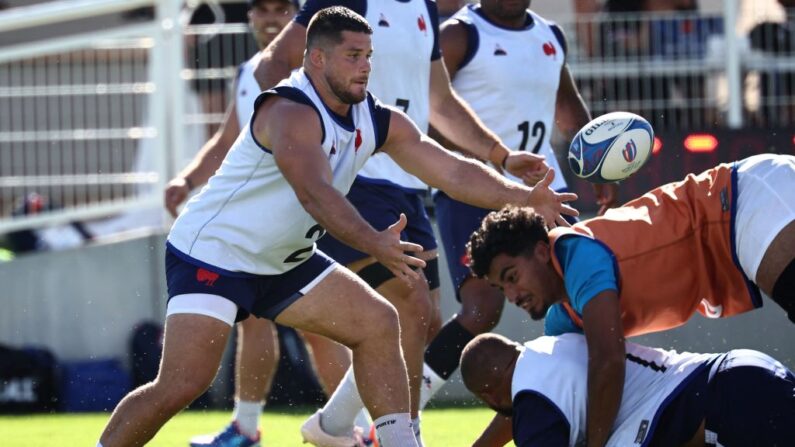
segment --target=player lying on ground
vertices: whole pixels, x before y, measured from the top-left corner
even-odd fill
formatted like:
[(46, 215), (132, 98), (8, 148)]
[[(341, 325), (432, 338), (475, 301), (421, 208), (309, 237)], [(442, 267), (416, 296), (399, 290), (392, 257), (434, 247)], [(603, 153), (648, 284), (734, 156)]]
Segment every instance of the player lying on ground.
[[(620, 447), (633, 446), (779, 446), (790, 445), (795, 436), (795, 375), (779, 362), (760, 352), (751, 350), (733, 350), (723, 354), (680, 353), (626, 343), (625, 367), (626, 375), (620, 383), (624, 390), (616, 419), (610, 429), (606, 445)], [(518, 447), (542, 446), (547, 447), (584, 445), (586, 441), (586, 390), (588, 379), (588, 347), (583, 335), (571, 333), (558, 336), (543, 336), (522, 345), (496, 334), (482, 334), (469, 343), (462, 354), (461, 371), (466, 387), (496, 411), (511, 418), (513, 427), (498, 445), (503, 445), (512, 439)]]
[[(377, 150), (390, 155), (402, 168), (457, 198), (480, 206), (498, 208), (510, 203), (534, 206), (552, 222), (566, 223), (560, 213), (578, 214), (562, 202), (576, 198), (574, 194), (557, 194), (548, 187), (555, 173), (551, 171), (534, 189), (508, 182), (491, 169), (452, 154), (421, 134), (403, 113), (383, 106), (365, 90), (369, 78), (372, 29), (362, 17), (341, 6), (322, 10), (310, 22), (303, 68), (258, 98), (249, 126), (245, 127), (217, 173), (197, 196), (190, 200), (168, 234), (166, 271), (169, 296), (162, 363), (156, 380), (129, 393), (117, 407), (103, 432), (100, 445), (107, 447), (146, 444), (167, 421), (207, 389), (215, 375), (234, 321), (250, 314), (326, 336), (351, 348), (359, 392), (375, 422), (381, 446), (417, 446), (409, 412), (408, 378), (399, 343), (400, 330), (395, 309), (356, 276), (315, 249), (315, 241), (327, 230), (344, 242), (375, 257), (396, 275), (409, 281), (422, 275), (412, 269), (425, 264), (410, 253), (423, 251), (421, 246), (400, 241), (400, 232), (406, 224), (405, 216), (380, 233), (367, 224), (344, 197), (359, 168)], [(543, 168), (542, 158), (523, 153), (528, 171)]]
[(697, 310), (709, 318), (727, 317), (762, 306), (760, 289), (782, 307), (795, 320), (795, 156), (765, 154), (719, 166), (676, 183), (667, 184), (601, 216), (567, 228), (548, 231), (543, 218), (529, 209), (509, 208), (490, 214), (470, 239), (469, 252), (473, 273), (502, 289), (508, 299), (537, 319), (544, 318), (546, 335), (583, 331), (588, 342), (589, 377), (588, 440), (590, 445), (604, 445), (618, 410), (625, 358), (624, 337), (665, 330), (684, 324)]

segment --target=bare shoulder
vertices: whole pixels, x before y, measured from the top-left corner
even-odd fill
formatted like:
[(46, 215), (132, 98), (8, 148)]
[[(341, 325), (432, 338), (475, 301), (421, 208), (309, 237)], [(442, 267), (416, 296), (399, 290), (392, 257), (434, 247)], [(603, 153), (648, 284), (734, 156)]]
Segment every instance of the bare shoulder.
[(312, 106), (286, 98), (275, 95), (265, 99), (256, 111), (256, 115), (252, 124), (252, 131), (260, 143), (267, 146), (275, 141), (288, 140), (299, 140), (305, 138), (311, 138), (318, 139), (317, 135), (322, 135), (320, 119), (317, 112)]
[(468, 25), (457, 19), (446, 20), (440, 29), (440, 45), (442, 46), (443, 54), (448, 51), (465, 52), (468, 45)]
[(440, 28), (440, 34), (443, 40), (448, 40), (449, 42), (462, 41), (465, 45), (467, 36), (467, 25), (459, 19), (451, 18), (444, 22)]

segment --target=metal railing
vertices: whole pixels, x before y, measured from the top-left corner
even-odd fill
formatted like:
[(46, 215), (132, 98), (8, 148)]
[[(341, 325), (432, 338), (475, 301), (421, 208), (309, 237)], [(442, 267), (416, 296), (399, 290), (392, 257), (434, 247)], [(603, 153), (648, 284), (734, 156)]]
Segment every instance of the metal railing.
[[(222, 120), (238, 65), (257, 50), (246, 24), (186, 26), (180, 0), (81, 0), (54, 2), (0, 12), (0, 32), (60, 24), (69, 19), (94, 17), (146, 7), (154, 9), (154, 17), (102, 31), (97, 30), (0, 48), (0, 234), (17, 229), (101, 217), (136, 209), (162, 210), (162, 190), (169, 177), (182, 168)], [(736, 32), (737, 0), (727, 0), (722, 14), (595, 15), (559, 21), (568, 38), (568, 63), (593, 116), (622, 109), (646, 116), (658, 131), (742, 126), (791, 127), (795, 124), (795, 39), (773, 25), (758, 27), (749, 35)], [(34, 215), (11, 215), (16, 204), (31, 192), (38, 192), (59, 204), (59, 209)]]
[[(0, 13), (0, 32), (50, 27), (78, 19), (96, 18), (142, 7), (154, 7), (155, 20), (109, 29), (74, 33), (56, 38), (3, 47), (0, 53), (0, 223), (0, 233), (26, 228), (106, 216), (124, 211), (159, 206), (170, 163), (167, 147), (179, 149), (182, 145), (170, 127), (181, 120), (181, 115), (167, 112), (172, 102), (180, 101), (182, 86), (170, 73), (181, 73), (181, 59), (170, 56), (181, 51), (180, 25), (177, 19), (180, 4), (179, 0), (78, 0), (53, 2), (8, 10)], [(12, 213), (29, 194), (34, 192), (44, 197), (52, 204), (37, 214)], [(145, 170), (135, 172), (133, 163), (145, 146), (151, 148), (155, 162)]]

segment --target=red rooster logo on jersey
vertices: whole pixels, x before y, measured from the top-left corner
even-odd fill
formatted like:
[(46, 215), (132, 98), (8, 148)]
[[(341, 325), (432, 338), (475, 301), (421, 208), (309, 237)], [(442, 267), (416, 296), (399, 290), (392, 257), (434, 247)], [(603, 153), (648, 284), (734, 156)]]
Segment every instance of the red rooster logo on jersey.
[(553, 42), (547, 42), (542, 45), (542, 49), (545, 55), (554, 57), (555, 59), (557, 51), (555, 47), (552, 43)]
[(355, 152), (358, 151), (359, 147), (361, 146), (362, 142), (361, 130), (358, 127), (356, 130), (355, 143), (354, 141), (355, 147)]
[(423, 32), (427, 37), (427, 25), (423, 15), (420, 15), (417, 20), (417, 23), (419, 30)]

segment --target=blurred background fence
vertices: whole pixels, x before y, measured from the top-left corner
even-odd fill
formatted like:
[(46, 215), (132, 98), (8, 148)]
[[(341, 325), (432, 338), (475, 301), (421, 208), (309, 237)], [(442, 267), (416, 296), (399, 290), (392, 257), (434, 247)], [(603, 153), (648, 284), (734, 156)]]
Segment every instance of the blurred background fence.
[[(52, 30), (43, 38), (12, 42), (0, 51), (0, 234), (14, 229), (108, 216), (140, 208), (159, 209), (163, 184), (191, 158), (221, 122), (238, 65), (257, 50), (242, 17), (230, 17), (217, 5), (198, 15), (178, 0), (66, 0), (10, 9), (0, 13), (0, 37), (17, 33), (35, 35), (38, 28)], [(567, 58), (582, 93), (594, 116), (617, 110), (633, 111), (649, 119), (658, 134), (657, 152), (702, 153), (701, 159), (718, 160), (732, 129), (779, 134), (775, 143), (778, 150), (791, 151), (795, 106), (795, 38), (785, 17), (761, 21), (743, 32), (738, 25), (739, 1), (727, 0), (718, 11), (571, 14), (557, 18), (569, 40)], [(48, 204), (33, 215), (20, 206), (31, 193), (39, 193)], [(96, 24), (113, 13), (119, 17), (117, 25), (101, 31)], [(153, 212), (139, 224), (162, 224), (162, 215)], [(638, 188), (630, 186), (628, 195), (652, 185), (640, 175)], [(684, 141), (691, 133), (703, 136), (685, 145)], [(684, 166), (675, 166), (673, 179), (683, 172)]]

